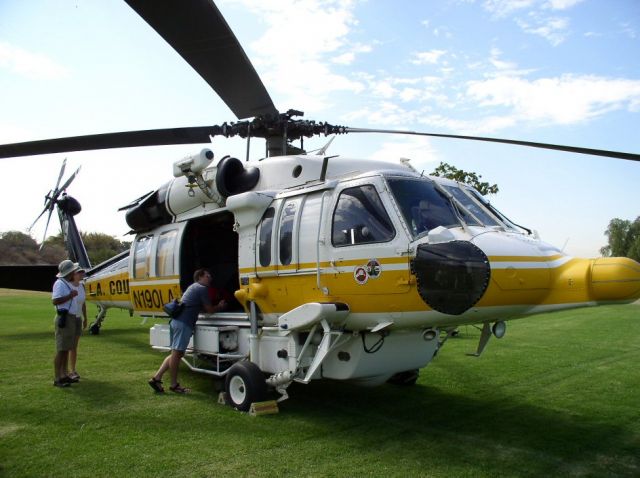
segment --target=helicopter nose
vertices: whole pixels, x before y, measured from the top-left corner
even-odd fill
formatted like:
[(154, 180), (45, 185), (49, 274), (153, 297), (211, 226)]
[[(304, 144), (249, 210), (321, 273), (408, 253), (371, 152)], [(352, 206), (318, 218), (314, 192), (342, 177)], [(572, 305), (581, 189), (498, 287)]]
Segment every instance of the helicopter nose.
[(488, 258), (481, 249), (467, 241), (452, 241), (444, 243), (428, 244), (420, 244), (417, 248), (416, 256), (411, 263), (413, 273), (416, 277), (418, 291), (423, 301), (434, 310), (451, 315), (460, 315), (475, 305), (484, 294), (489, 284), (491, 272)]
[(622, 257), (616, 257), (612, 258), (600, 258), (595, 260), (592, 267), (591, 276), (591, 289), (593, 298), (597, 301), (622, 301), (631, 302), (640, 299), (640, 263), (628, 258)]

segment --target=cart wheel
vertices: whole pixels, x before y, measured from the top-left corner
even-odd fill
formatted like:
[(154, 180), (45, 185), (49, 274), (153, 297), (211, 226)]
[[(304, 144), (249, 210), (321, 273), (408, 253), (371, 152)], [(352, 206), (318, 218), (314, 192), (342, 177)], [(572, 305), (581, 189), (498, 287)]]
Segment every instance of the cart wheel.
[(235, 364), (230, 368), (225, 380), (226, 400), (227, 404), (240, 411), (248, 411), (252, 403), (257, 402), (264, 401), (267, 393), (266, 381), (262, 372), (258, 366), (251, 362), (243, 361)]
[(388, 381), (388, 383), (396, 385), (405, 386), (411, 386), (416, 384), (419, 374), (419, 370), (417, 369), (401, 372), (400, 372), (392, 376)]

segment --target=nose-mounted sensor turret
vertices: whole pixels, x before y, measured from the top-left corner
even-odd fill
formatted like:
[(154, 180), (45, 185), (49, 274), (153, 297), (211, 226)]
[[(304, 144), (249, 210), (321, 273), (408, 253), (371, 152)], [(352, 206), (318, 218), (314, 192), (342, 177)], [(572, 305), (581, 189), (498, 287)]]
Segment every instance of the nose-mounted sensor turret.
[(418, 292), (425, 303), (433, 309), (446, 314), (455, 315), (460, 315), (475, 305), (484, 294), (489, 284), (491, 274), (489, 260), (482, 250), (468, 241), (452, 241), (438, 244), (422, 244), (418, 246), (416, 256), (411, 263), (412, 271), (417, 279)]

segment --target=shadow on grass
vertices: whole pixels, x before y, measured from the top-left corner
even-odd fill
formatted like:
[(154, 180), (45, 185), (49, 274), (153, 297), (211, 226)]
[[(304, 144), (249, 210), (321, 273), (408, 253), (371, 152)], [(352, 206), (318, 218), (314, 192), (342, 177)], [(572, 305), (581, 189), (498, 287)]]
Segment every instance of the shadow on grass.
[[(489, 461), (491, 454), (499, 455), (510, 449), (515, 451), (514, 459), (522, 459), (524, 455), (533, 455), (550, 462), (570, 463), (572, 468), (590, 468), (599, 455), (621, 460), (615, 465), (622, 467), (619, 471), (640, 470), (640, 458), (637, 453), (637, 438), (628, 430), (620, 426), (598, 423), (597, 418), (571, 415), (520, 401), (512, 397), (496, 394), (492, 399), (449, 394), (435, 388), (422, 385), (404, 388), (388, 385), (371, 389), (340, 383), (312, 383), (308, 386), (294, 385), (290, 390), (293, 398), (281, 406), (283, 413), (308, 420), (328, 422), (345, 428), (340, 437), (352, 446), (358, 446), (358, 436), (364, 433), (378, 434), (396, 442), (399, 456), (411, 457), (421, 452), (415, 446), (417, 441), (423, 446), (430, 441), (438, 441), (438, 447), (451, 448), (451, 452), (458, 454), (467, 453), (472, 446)], [(364, 441), (363, 452), (370, 445)]]

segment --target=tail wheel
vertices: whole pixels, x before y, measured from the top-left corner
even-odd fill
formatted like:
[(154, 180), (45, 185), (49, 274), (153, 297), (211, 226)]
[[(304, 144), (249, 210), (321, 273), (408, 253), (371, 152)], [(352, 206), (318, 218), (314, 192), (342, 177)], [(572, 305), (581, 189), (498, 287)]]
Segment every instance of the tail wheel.
[(256, 364), (246, 361), (235, 363), (230, 369), (225, 379), (226, 403), (239, 411), (248, 411), (252, 403), (266, 400), (267, 390), (266, 382), (262, 372)]

